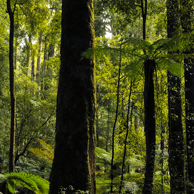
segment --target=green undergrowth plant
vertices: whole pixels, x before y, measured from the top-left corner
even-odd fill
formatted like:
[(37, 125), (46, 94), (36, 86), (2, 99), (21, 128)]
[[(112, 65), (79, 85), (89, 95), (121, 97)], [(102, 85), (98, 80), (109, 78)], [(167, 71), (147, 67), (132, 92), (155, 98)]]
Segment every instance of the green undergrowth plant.
[(89, 191), (85, 191), (77, 190), (71, 185), (70, 184), (67, 188), (63, 188), (62, 186), (60, 193), (61, 194), (89, 194)]
[(0, 174), (0, 181), (1, 185), (5, 185), (6, 187), (12, 194), (17, 193), (17, 189), (21, 187), (23, 188), (27, 188), (27, 189), (32, 191), (36, 194), (48, 194), (49, 188), (49, 181), (38, 176), (37, 175), (29, 174), (21, 172), (15, 172), (17, 173)]
[(48, 144), (44, 141), (40, 139), (38, 139), (39, 142), (41, 146), (41, 148), (29, 148), (28, 150), (34, 154), (36, 156), (40, 158), (45, 160), (47, 163), (51, 163), (51, 165), (54, 157), (54, 150), (52, 146)]

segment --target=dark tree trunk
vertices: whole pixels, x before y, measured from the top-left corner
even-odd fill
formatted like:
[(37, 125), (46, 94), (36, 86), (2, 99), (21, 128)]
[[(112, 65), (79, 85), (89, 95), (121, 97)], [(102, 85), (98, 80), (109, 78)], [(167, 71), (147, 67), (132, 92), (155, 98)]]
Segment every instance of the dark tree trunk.
[(16, 105), (15, 96), (14, 77), (14, 59), (13, 54), (14, 50), (13, 46), (14, 36), (14, 13), (11, 8), (10, 0), (7, 0), (7, 9), (9, 14), (10, 20), (10, 27), (9, 46), (9, 53), (10, 77), (10, 86), (11, 104), (11, 121), (10, 140), (10, 146), (9, 165), (9, 170), (10, 172), (14, 172), (15, 170), (15, 166), (14, 162), (15, 158), (15, 138), (16, 120)]
[(93, 4), (92, 0), (81, 0), (77, 1), (67, 0), (62, 0), (62, 29), (61, 52), (61, 65), (59, 83), (57, 101), (56, 137), (56, 141), (54, 157), (50, 178), (50, 194), (58, 194), (61, 187), (67, 187), (71, 185), (76, 189), (85, 190), (89, 190), (92, 194), (96, 193), (95, 178), (95, 133), (96, 111), (95, 77), (94, 74), (94, 62), (90, 59), (81, 59), (81, 54), (87, 49), (93, 47), (94, 42), (93, 15)]
[[(170, 181), (171, 189), (171, 194), (184, 193), (184, 156), (183, 133), (181, 113), (182, 113), (181, 102), (180, 86), (181, 84), (180, 80), (177, 76), (173, 76), (169, 71), (168, 73), (168, 98), (169, 120), (169, 167), (171, 179)], [(176, 0), (168, 0), (167, 3), (167, 26), (168, 38), (170, 38), (177, 33), (180, 23), (179, 25), (178, 6), (178, 1)]]
[[(150, 194), (152, 193), (153, 185), (153, 175), (154, 171), (155, 155), (155, 141), (156, 143), (155, 136), (155, 111), (154, 90), (154, 83), (153, 79), (155, 66), (155, 60), (153, 60), (149, 59), (144, 62), (144, 73), (145, 77), (144, 92), (144, 108), (145, 118), (144, 127), (146, 138), (146, 170), (144, 182), (144, 185), (142, 193), (145, 194)], [(141, 0), (141, 4), (143, 23), (143, 38), (145, 41), (146, 37), (146, 28), (147, 8), (147, 0)], [(144, 54), (146, 54), (146, 50), (144, 50)]]
[(50, 57), (54, 57), (54, 53), (55, 47), (53, 44), (50, 44), (48, 50), (48, 60)]
[[(186, 105), (185, 103), (186, 115), (186, 134), (187, 154), (187, 171), (189, 184), (187, 186), (187, 193), (190, 194), (194, 193), (194, 60), (193, 58), (189, 58), (184, 60), (185, 78), (185, 97)], [(192, 31), (191, 26), (191, 18), (192, 6), (193, 2), (190, 0), (182, 0), (180, 1), (181, 5), (181, 22), (184, 32), (188, 33)], [(193, 53), (193, 50), (190, 50), (186, 51), (186, 55), (187, 54)]]
[(143, 190), (142, 194), (152, 194), (153, 182), (154, 165), (155, 159), (155, 110), (154, 91), (154, 83), (153, 79), (155, 66), (155, 61), (153, 60), (146, 60), (144, 64), (145, 81), (144, 90), (144, 97), (145, 117), (145, 129), (146, 139), (146, 170), (144, 184)]
[(34, 68), (35, 70), (34, 63), (34, 56), (32, 56), (31, 67), (31, 80), (34, 80), (35, 74)]
[(114, 143), (115, 135), (115, 131), (118, 117), (119, 103), (120, 86), (121, 72), (121, 48), (120, 49), (120, 57), (119, 68), (118, 75), (117, 90), (117, 98), (116, 107), (115, 118), (113, 126), (112, 137), (112, 151), (111, 166), (111, 176), (110, 174), (111, 180), (111, 188), (110, 192), (112, 193), (114, 192), (113, 189), (114, 172), (114, 155), (115, 151), (114, 153), (115, 145), (114, 147), (115, 143), (114, 145), (115, 141)]
[(161, 122), (161, 143), (160, 141), (161, 149), (161, 156), (160, 160), (161, 168), (161, 186), (162, 194), (164, 193), (164, 144), (165, 138), (164, 140), (165, 129), (162, 123), (162, 120)]
[[(131, 114), (130, 111), (130, 106), (131, 96), (133, 84), (132, 80), (131, 82), (129, 96), (128, 103), (127, 118), (126, 120), (127, 124), (126, 130), (127, 130), (126, 132), (124, 144), (124, 149), (123, 156), (122, 165), (121, 176), (119, 190), (119, 194), (121, 194), (121, 191), (123, 186), (124, 172), (125, 164), (125, 160), (127, 152), (127, 142), (129, 130), (129, 120), (130, 122), (130, 130), (132, 126), (132, 120), (133, 106), (131, 106)], [(130, 116), (130, 121), (129, 118), (129, 114)], [(129, 154), (130, 156), (130, 153)], [(129, 169), (129, 166), (128, 167)]]

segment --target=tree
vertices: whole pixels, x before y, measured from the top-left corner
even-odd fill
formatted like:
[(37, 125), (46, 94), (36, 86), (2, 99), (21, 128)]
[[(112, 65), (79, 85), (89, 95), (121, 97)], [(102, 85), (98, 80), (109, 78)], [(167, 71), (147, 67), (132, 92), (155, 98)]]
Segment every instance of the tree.
[[(172, 75), (169, 71), (168, 74), (168, 98), (169, 120), (169, 167), (171, 179), (170, 183), (171, 187), (171, 193), (184, 193), (184, 157), (183, 136), (182, 120), (181, 116), (182, 112), (181, 101), (181, 96), (180, 92), (181, 82), (179, 77)], [(170, 38), (177, 34), (178, 28), (179, 30), (178, 1), (176, 0), (168, 0), (167, 3), (167, 26), (168, 38)]]
[[(144, 89), (144, 109), (145, 119), (144, 128), (146, 139), (146, 169), (145, 178), (144, 182), (143, 193), (152, 193), (153, 185), (153, 175), (154, 171), (155, 155), (155, 146), (156, 142), (155, 131), (155, 110), (154, 89), (154, 79), (153, 81), (155, 66), (156, 68), (156, 64), (155, 60), (151, 60), (149, 59), (144, 61), (144, 74), (145, 78)], [(143, 21), (143, 38), (145, 41), (146, 37), (146, 27), (147, 7), (147, 0), (141, 0), (142, 15)], [(146, 53), (145, 49), (143, 53)]]
[(10, 72), (10, 86), (11, 104), (11, 121), (10, 140), (10, 147), (9, 166), (9, 170), (10, 172), (14, 172), (15, 170), (15, 138), (16, 120), (16, 105), (15, 94), (14, 75), (14, 59), (13, 57), (14, 49), (13, 45), (14, 41), (14, 14), (16, 3), (14, 6), (14, 10), (12, 10), (10, 0), (7, 0), (7, 9), (10, 19), (10, 27), (9, 46), (9, 62), (10, 68), (9, 66)]
[(92, 193), (96, 193), (95, 178), (95, 150), (95, 132), (96, 110), (95, 82), (94, 69), (94, 62), (90, 59), (81, 59), (81, 54), (87, 49), (93, 47), (94, 43), (93, 14), (93, 1), (89, 0), (81, 0), (77, 1), (67, 0), (62, 1), (62, 28), (61, 51), (61, 63), (59, 83), (58, 89), (57, 104), (56, 133), (56, 141), (53, 164), (50, 177), (51, 184), (49, 194), (57, 194), (61, 186), (66, 188), (71, 184), (75, 189), (88, 190)]
[[(187, 187), (187, 193), (193, 193), (194, 189), (194, 141), (193, 143), (194, 135), (194, 120), (193, 116), (194, 112), (194, 100), (193, 96), (194, 88), (194, 76), (193, 78), (194, 72), (194, 68), (193, 63), (194, 65), (194, 59), (190, 57), (191, 58), (186, 58), (185, 57), (184, 62), (185, 90), (185, 98), (186, 124), (186, 135), (187, 155), (187, 166), (188, 179), (189, 183)], [(192, 5), (192, 1), (188, 0), (182, 0), (180, 1), (181, 7), (181, 22), (184, 34), (185, 33), (189, 33), (192, 31), (191, 26), (192, 21), (191, 20)], [(185, 54), (189, 54), (192, 53), (192, 49), (187, 49), (185, 53)]]

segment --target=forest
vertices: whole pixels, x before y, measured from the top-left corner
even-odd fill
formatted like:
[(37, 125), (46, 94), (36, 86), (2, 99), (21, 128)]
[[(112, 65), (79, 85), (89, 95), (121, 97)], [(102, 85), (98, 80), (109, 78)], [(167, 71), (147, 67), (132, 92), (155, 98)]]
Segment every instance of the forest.
[(126, 193), (137, 194), (194, 194), (194, 40), (194, 2), (190, 0), (38, 0), (0, 0), (0, 194), (71, 194), (104, 194), (113, 193), (122, 194)]

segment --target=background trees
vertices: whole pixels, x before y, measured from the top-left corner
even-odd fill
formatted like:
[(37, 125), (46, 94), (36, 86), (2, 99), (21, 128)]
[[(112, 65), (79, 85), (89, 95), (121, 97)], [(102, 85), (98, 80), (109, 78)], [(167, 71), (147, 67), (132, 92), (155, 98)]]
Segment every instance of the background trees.
[[(69, 53), (71, 49), (80, 48), (79, 56), (83, 58), (79, 63), (82, 64), (95, 54), (96, 72), (96, 94), (97, 102), (96, 139), (97, 143), (96, 154), (96, 185), (97, 193), (111, 191), (111, 177), (112, 179), (112, 191), (121, 192), (129, 191), (138, 193), (142, 192), (146, 170), (146, 161), (147, 157), (146, 150), (145, 125), (152, 119), (145, 119), (144, 106), (149, 110), (155, 111), (155, 153), (152, 193), (168, 193), (172, 190), (181, 188), (183, 192), (192, 193), (193, 172), (192, 131), (192, 100), (193, 86), (192, 81), (193, 19), (193, 1), (187, 1), (173, 2), (173, 8), (177, 7), (181, 10), (174, 9), (162, 0), (147, 0), (146, 34), (143, 35), (142, 1), (94, 0), (95, 20), (94, 24), (96, 33), (95, 48), (86, 52), (84, 56), (80, 56), (86, 49), (81, 48), (82, 43), (78, 35), (82, 33), (80, 23), (74, 29), (73, 24), (67, 24), (71, 32), (70, 35), (76, 34), (75, 42), (69, 42), (73, 39), (61, 41), (70, 44), (66, 49)], [(55, 131), (57, 88), (59, 75), (61, 38), (61, 1), (57, 0), (43, 1), (30, 0), (30, 1), (10, 0), (11, 10), (14, 11), (15, 28), (13, 47), (14, 51), (13, 60), (15, 79), (16, 112), (15, 165), (15, 171), (33, 173), (48, 179), (51, 171), (52, 152), (50, 148), (55, 148)], [(9, 163), (11, 110), (9, 78), (9, 27), (10, 21), (7, 6), (7, 2), (0, 0), (0, 119), (0, 154), (0, 173), (8, 172)], [(144, 102), (144, 87), (145, 83), (143, 69), (145, 60), (155, 60), (155, 71), (153, 75), (154, 97), (155, 108)], [(78, 94), (73, 100), (71, 108), (79, 106), (80, 116), (84, 116), (84, 109), (81, 105), (85, 98)], [(71, 69), (72, 75), (77, 74), (82, 81), (75, 82), (81, 86), (76, 90), (80, 89), (84, 79), (82, 72)], [(181, 182), (178, 188), (172, 184), (181, 181), (186, 183), (185, 188)], [(74, 17), (78, 16), (78, 11), (75, 16), (69, 16), (70, 21), (74, 22)], [(180, 123), (172, 129), (172, 121)], [(70, 170), (75, 172), (79, 167), (75, 165)], [(111, 166), (112, 151), (114, 151), (114, 161)], [(117, 121), (114, 129), (115, 115), (117, 109)], [(66, 161), (67, 153), (59, 159)], [(43, 140), (48, 146), (44, 147), (40, 144)], [(71, 151), (76, 160), (76, 151)], [(178, 112), (174, 111), (179, 103)], [(167, 72), (172, 77), (168, 80)], [(119, 93), (118, 90), (118, 75), (119, 73)], [(71, 86), (69, 80), (66, 87)], [(82, 14), (83, 10), (77, 9)], [(129, 100), (130, 90), (132, 95)], [(175, 166), (179, 165), (179, 171)], [(142, 40), (145, 35), (146, 41)], [(66, 177), (71, 175), (70, 171)], [(83, 39), (89, 36), (85, 35)], [(178, 99), (178, 103), (174, 100)]]

